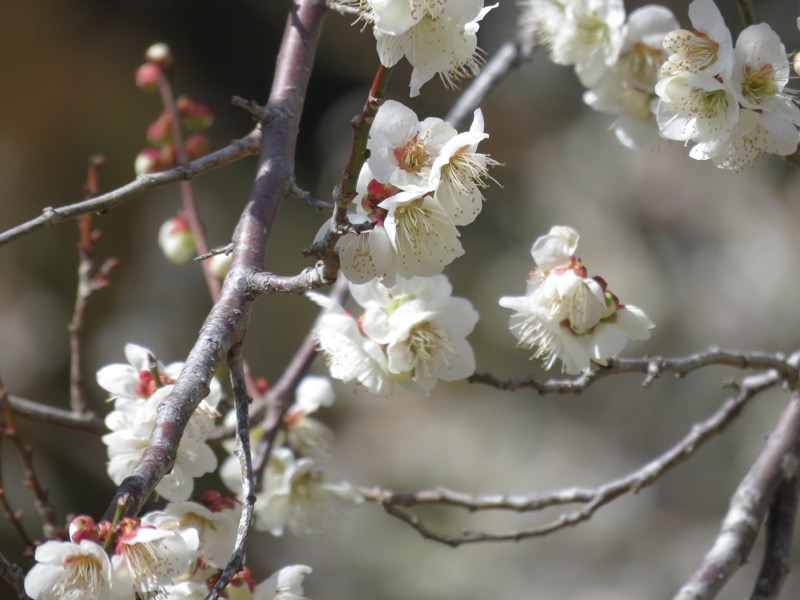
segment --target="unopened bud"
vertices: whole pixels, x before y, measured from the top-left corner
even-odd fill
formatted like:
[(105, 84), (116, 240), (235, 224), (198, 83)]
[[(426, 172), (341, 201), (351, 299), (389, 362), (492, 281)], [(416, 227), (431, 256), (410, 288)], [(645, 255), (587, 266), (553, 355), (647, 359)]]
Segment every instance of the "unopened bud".
[(98, 525), (92, 517), (87, 515), (80, 515), (72, 519), (69, 525), (69, 532), (70, 540), (74, 543), (79, 543), (84, 539), (97, 542), (100, 538)]
[(166, 221), (160, 228), (158, 237), (158, 241), (163, 253), (167, 259), (176, 264), (181, 264), (187, 262), (192, 258), (196, 251), (194, 239), (186, 218), (180, 213), (173, 218)]
[(208, 259), (209, 270), (214, 275), (220, 279), (224, 279), (230, 269), (231, 261), (231, 255), (222, 253), (224, 254), (220, 254), (214, 255)]
[(184, 148), (189, 160), (197, 158), (207, 153), (210, 148), (210, 142), (207, 135), (203, 133), (195, 133), (188, 137), (184, 143)]
[(209, 128), (213, 123), (213, 113), (208, 105), (193, 100), (186, 96), (181, 96), (176, 101), (176, 107), (181, 117), (181, 121), (186, 128), (191, 131), (199, 131)]
[(156, 148), (144, 148), (137, 156), (135, 160), (135, 172), (137, 175), (141, 175), (153, 173), (163, 170), (160, 150)]
[(150, 46), (146, 51), (145, 56), (147, 61), (156, 64), (165, 72), (172, 65), (173, 59), (171, 51), (168, 45), (164, 43), (157, 43)]
[(141, 89), (145, 91), (155, 91), (157, 88), (157, 82), (162, 70), (155, 63), (146, 62), (137, 69), (135, 77), (136, 85)]
[[(800, 51), (793, 56), (792, 62), (795, 73), (799, 75), (800, 77)], [(800, 18), (798, 18), (798, 27), (800, 27)]]
[(165, 111), (162, 111), (158, 118), (149, 125), (147, 131), (147, 138), (150, 143), (156, 146), (163, 146), (170, 143), (172, 138), (171, 133), (171, 121), (169, 113)]

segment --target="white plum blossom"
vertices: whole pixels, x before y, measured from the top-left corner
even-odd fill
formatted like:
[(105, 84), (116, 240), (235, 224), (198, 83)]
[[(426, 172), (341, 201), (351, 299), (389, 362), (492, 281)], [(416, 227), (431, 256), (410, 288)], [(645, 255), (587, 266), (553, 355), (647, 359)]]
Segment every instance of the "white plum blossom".
[(145, 597), (159, 593), (175, 579), (185, 573), (194, 559), (199, 543), (198, 532), (192, 528), (177, 530), (138, 525), (135, 519), (131, 519), (126, 531), (119, 536), (112, 559), (114, 589), (132, 586), (136, 593)]
[(227, 565), (235, 542), (240, 512), (239, 504), (231, 498), (225, 498), (217, 492), (207, 492), (203, 497), (204, 504), (189, 501), (169, 503), (162, 511), (153, 511), (142, 516), (141, 521), (142, 525), (168, 530), (179, 531), (191, 528), (198, 533), (198, 545), (194, 560), (200, 560), (205, 565), (222, 569)]
[[(52, 540), (44, 543), (36, 548), (35, 556), (36, 564), (27, 574), (24, 582), (25, 592), (34, 600), (106, 600), (109, 596), (112, 578), (112, 569), (110, 559), (101, 545), (93, 541), (83, 539), (79, 543)], [(131, 586), (130, 595), (134, 592)]]
[(594, 86), (584, 93), (583, 99), (593, 109), (618, 116), (612, 126), (617, 137), (621, 143), (630, 148), (644, 148), (659, 139), (659, 131), (653, 114), (657, 101), (655, 85), (659, 78), (662, 64), (666, 58), (662, 48), (664, 37), (679, 26), (671, 11), (661, 6), (650, 5), (632, 11), (624, 27), (624, 40), (617, 60)]
[(302, 587), (304, 577), (313, 571), (310, 567), (303, 565), (293, 565), (282, 568), (269, 578), (259, 584), (253, 591), (252, 600), (310, 600), (304, 596), (303, 585)]
[(284, 418), (285, 441), (279, 437), (275, 443), (284, 443), (300, 453), (319, 460), (326, 458), (333, 439), (333, 434), (326, 426), (310, 416), (322, 406), (329, 407), (335, 402), (335, 393), (329, 377), (310, 375), (303, 378), (297, 388), (295, 395), (295, 402), (289, 407)]
[(387, 366), (390, 377), (406, 389), (420, 395), (428, 395), (434, 388), (438, 380), (453, 381), (464, 379), (473, 373), (475, 368), (474, 354), (466, 338), (478, 321), (478, 314), (467, 299), (451, 297), (452, 287), (444, 275), (429, 278), (415, 277), (407, 280), (399, 277), (394, 287), (387, 288), (376, 281), (360, 285), (351, 284), (350, 289), (354, 299), (365, 309), (360, 321), (364, 334), (382, 346), (387, 357)]
[(532, 272), (526, 295), (515, 297), (501, 297), (499, 304), (514, 311), (510, 321), (511, 332), (517, 337), (519, 346), (536, 350), (531, 358), (542, 358), (545, 369), (550, 369), (558, 358), (567, 373), (576, 374), (589, 367), (592, 361), (602, 365), (619, 353), (629, 341), (648, 339), (653, 325), (642, 311), (636, 307), (620, 303), (616, 296), (608, 291), (602, 279), (588, 277), (585, 267), (574, 255), (579, 237), (576, 231), (569, 227), (555, 226), (548, 234), (537, 239), (530, 251), (538, 267)]
[(328, 297), (314, 292), (307, 292), (306, 296), (325, 309), (314, 326), (314, 335), (316, 342), (327, 362), (331, 377), (346, 383), (353, 381), (362, 386), (373, 395), (387, 396), (391, 393), (392, 383), (387, 374), (387, 360), (379, 344), (362, 335), (357, 319)]
[(351, 233), (343, 236), (338, 245), (341, 269), (350, 282), (365, 283), (377, 277), (386, 285), (393, 285), (396, 277), (431, 276), (441, 273), (445, 266), (464, 253), (457, 227), (471, 223), (481, 211), (484, 199), (482, 191), (490, 168), (498, 163), (476, 148), (486, 137), (482, 112), (476, 109), (469, 131), (461, 133), (441, 119), (429, 118), (420, 122), (414, 112), (395, 101), (388, 101), (377, 111), (368, 142), (369, 157), (359, 174), (356, 190), (355, 213), (349, 218), (354, 224), (373, 223), (373, 228), (359, 234)]
[(410, 96), (417, 96), (421, 86), (438, 73), (447, 87), (452, 87), (461, 80), (477, 74), (481, 63), (477, 47), (477, 34), (479, 23), (488, 12), (497, 5), (485, 7), (483, 0), (368, 0), (356, 3), (363, 11), (361, 17), (372, 23), (380, 60), (385, 67), (393, 67), (405, 56), (413, 68), (410, 85)]
[(704, 75), (708, 77), (718, 76), (726, 82), (730, 77), (734, 62), (733, 44), (731, 34), (713, 0), (694, 0), (689, 6), (688, 14), (695, 31), (677, 30), (667, 35), (664, 41), (664, 49), (670, 54), (664, 67), (664, 75), (672, 75), (677, 71)]
[(576, 73), (584, 86), (590, 87), (596, 84), (607, 70), (615, 64), (623, 41), (623, 26), (625, 19), (625, 10), (622, 0), (566, 0), (562, 2), (527, 0), (523, 21), (532, 25), (537, 37), (549, 46), (551, 59), (558, 64), (575, 66)]
[[(415, 394), (428, 396), (439, 380), (454, 381), (466, 378), (475, 371), (474, 353), (466, 339), (478, 320), (478, 315), (467, 299), (451, 297), (452, 288), (444, 274), (432, 277), (397, 278), (395, 286), (387, 287), (375, 280), (365, 284), (350, 283), (350, 293), (365, 311), (357, 318), (326, 299), (330, 306), (315, 326), (315, 335), (321, 350), (328, 361), (332, 377), (346, 376), (345, 382), (355, 379), (354, 372), (367, 374), (366, 382), (380, 381), (380, 386), (365, 386), (373, 395), (386, 396), (390, 394), (394, 383)], [(325, 302), (320, 295), (307, 293), (311, 299), (321, 304)], [(357, 371), (349, 371), (341, 365), (361, 364)], [(370, 348), (369, 360), (361, 348)]]
[(321, 533), (325, 518), (343, 508), (361, 503), (363, 499), (350, 484), (344, 481), (336, 482), (330, 481), (326, 470), (309, 457), (296, 458), (294, 453), (290, 448), (283, 446), (273, 450), (268, 463), (263, 490), (256, 494), (254, 529), (261, 531), (267, 531), (276, 536), (281, 536), (286, 528), (295, 536), (306, 536)]
[(367, 163), (374, 178), (379, 181), (407, 191), (433, 191), (435, 186), (431, 187), (431, 169), (446, 142), (457, 135), (456, 129), (441, 119), (429, 117), (420, 122), (414, 112), (399, 102), (387, 100), (378, 110), (371, 127), (367, 147), (370, 153)]
[[(105, 424), (112, 431), (101, 438), (107, 447), (108, 456), (107, 473), (116, 484), (120, 484), (138, 462), (146, 448), (155, 425), (158, 407), (166, 400), (174, 385), (175, 379), (183, 368), (183, 363), (173, 363), (165, 368), (147, 348), (129, 344), (124, 348), (129, 364), (108, 365), (97, 372), (98, 383), (112, 394), (115, 409), (106, 416)], [(218, 415), (216, 408), (221, 398), (221, 387), (218, 380), (211, 378), (209, 395), (203, 399), (190, 419), (180, 443), (174, 467), (157, 485), (156, 492), (171, 501), (186, 501), (193, 491), (193, 479), (216, 469), (217, 463), (216, 456), (206, 442)]]

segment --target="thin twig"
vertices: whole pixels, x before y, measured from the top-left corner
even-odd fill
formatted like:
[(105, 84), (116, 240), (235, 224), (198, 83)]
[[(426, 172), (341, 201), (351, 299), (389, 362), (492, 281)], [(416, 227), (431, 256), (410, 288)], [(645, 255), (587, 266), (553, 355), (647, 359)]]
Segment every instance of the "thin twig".
[(757, 22), (751, 1), (752, 0), (735, 0), (741, 21), (744, 27), (752, 25)]
[(228, 360), (235, 406), (236, 422), (236, 446), (234, 452), (239, 460), (242, 472), (242, 501), (243, 507), (232, 555), (210, 594), (206, 598), (206, 600), (216, 600), (236, 573), (243, 569), (246, 546), (253, 520), (253, 510), (256, 499), (253, 475), (253, 468), (249, 436), (249, 406), (252, 400), (248, 394), (241, 354), (241, 344), (229, 351)]
[[(89, 410), (84, 397), (81, 367), (81, 335), (85, 310), (90, 296), (96, 291), (108, 285), (110, 272), (117, 263), (116, 259), (107, 259), (94, 274), (94, 244), (100, 233), (92, 228), (92, 214), (79, 216), (78, 225), (79, 230), (78, 253), (79, 258), (78, 273), (78, 283), (72, 319), (68, 327), (70, 343), (70, 408), (74, 414), (85, 414)], [(90, 158), (84, 193), (87, 200), (96, 196), (98, 192), (98, 171), (105, 159), (101, 156), (94, 156)]]
[(646, 375), (642, 385), (647, 388), (660, 374), (668, 373), (681, 377), (699, 369), (714, 365), (756, 370), (775, 369), (791, 387), (798, 381), (798, 367), (782, 353), (746, 352), (721, 350), (717, 348), (710, 349), (684, 357), (669, 357), (651, 356), (636, 358), (619, 358), (609, 360), (606, 366), (594, 365), (573, 379), (551, 379), (544, 381), (539, 381), (531, 377), (513, 378), (501, 378), (489, 373), (476, 373), (469, 378), (470, 383), (481, 383), (503, 390), (512, 391), (525, 388), (531, 388), (542, 394), (577, 394), (587, 389), (590, 385), (603, 378), (624, 373), (640, 373)]
[(750, 600), (777, 600), (784, 580), (789, 571), (790, 557), (795, 520), (800, 496), (800, 478), (796, 473), (792, 476), (784, 477), (776, 490), (767, 518), (765, 529), (766, 537), (764, 554), (761, 567)]
[(43, 423), (62, 427), (73, 430), (96, 435), (101, 435), (107, 432), (102, 420), (92, 412), (78, 414), (65, 410), (45, 405), (9, 394), (7, 398), (13, 412), (18, 416)]
[(531, 59), (533, 50), (529, 34), (520, 29), (515, 32), (514, 39), (507, 42), (496, 52), (488, 63), (482, 68), (480, 73), (460, 95), (444, 120), (455, 127), (470, 116), (474, 110), (480, 106), (485, 98), (515, 69)]
[(729, 509), (724, 519), (719, 533), (714, 543), (697, 568), (678, 592), (673, 600), (703, 600), (713, 598), (732, 576), (746, 561), (779, 484), (785, 477), (795, 477), (800, 466), (800, 403), (795, 392), (756, 460), (732, 496)]
[[(693, 456), (703, 444), (714, 437), (736, 418), (744, 406), (759, 393), (782, 382), (782, 378), (775, 370), (743, 378), (736, 395), (727, 399), (717, 411), (705, 420), (693, 425), (691, 431), (673, 447), (650, 462), (628, 475), (595, 488), (571, 488), (523, 497), (471, 496), (441, 490), (398, 494), (378, 489), (359, 489), (360, 493), (368, 500), (381, 503), (386, 512), (411, 526), (425, 538), (454, 547), (467, 543), (513, 541), (543, 536), (588, 520), (598, 509), (625, 494), (634, 493), (652, 484), (669, 470)], [(426, 525), (418, 516), (406, 512), (398, 508), (430, 503), (439, 503), (459, 506), (472, 511), (502, 509), (526, 512), (569, 503), (584, 503), (583, 508), (569, 513), (563, 513), (555, 519), (536, 528), (506, 533), (493, 533), (465, 530), (459, 535), (451, 536), (434, 530)]]
[(43, 214), (8, 230), (0, 234), (0, 246), (49, 226), (91, 213), (103, 213), (150, 189), (173, 182), (190, 179), (196, 176), (244, 157), (258, 153), (261, 142), (261, 133), (257, 127), (247, 135), (232, 142), (225, 147), (181, 166), (157, 173), (142, 175), (132, 182), (112, 191), (84, 201), (55, 208), (49, 207), (43, 209)]
[(22, 600), (30, 600), (29, 596), (25, 593), (24, 586), (24, 572), (21, 567), (11, 562), (0, 552), (0, 577), (10, 585), (17, 593), (17, 597)]
[(40, 483), (32, 461), (32, 448), (23, 440), (17, 427), (11, 407), (2, 381), (0, 381), (0, 405), (2, 405), (3, 419), (3, 436), (9, 438), (15, 446), (21, 464), (23, 468), (24, 478), (23, 485), (30, 490), (34, 498), (34, 505), (42, 521), (42, 527), (45, 538), (50, 539), (58, 536), (63, 532), (56, 516), (55, 510), (48, 498), (49, 494)]
[(294, 184), (292, 191), (292, 196), (302, 200), (314, 208), (319, 212), (324, 211), (331, 211), (335, 208), (333, 204), (314, 197), (311, 193), (304, 190), (295, 185)]

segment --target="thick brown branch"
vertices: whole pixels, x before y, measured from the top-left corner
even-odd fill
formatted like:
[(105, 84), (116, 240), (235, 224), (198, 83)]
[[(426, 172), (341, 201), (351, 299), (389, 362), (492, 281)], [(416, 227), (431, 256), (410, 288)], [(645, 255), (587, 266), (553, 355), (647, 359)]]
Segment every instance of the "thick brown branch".
[[(590, 519), (598, 509), (624, 494), (634, 493), (652, 484), (669, 470), (693, 456), (703, 444), (719, 433), (737, 417), (743, 407), (759, 393), (780, 383), (782, 378), (776, 371), (747, 376), (739, 386), (738, 394), (727, 399), (717, 411), (707, 419), (694, 425), (689, 433), (673, 447), (647, 464), (622, 478), (604, 484), (596, 488), (571, 488), (527, 496), (473, 496), (442, 490), (398, 494), (378, 489), (359, 489), (360, 493), (368, 500), (381, 503), (387, 513), (410, 525), (424, 537), (454, 547), (467, 543), (513, 541), (543, 536)], [(569, 513), (563, 513), (555, 519), (536, 528), (506, 533), (491, 533), (479, 531), (467, 531), (452, 536), (430, 529), (418, 516), (407, 513), (399, 508), (432, 503), (460, 506), (472, 511), (502, 509), (524, 512), (541, 510), (548, 507), (572, 503), (582, 503), (584, 507)]]
[(265, 246), (281, 203), (292, 191), (296, 141), (301, 113), (325, 10), (323, 0), (295, 0), (287, 20), (267, 109), (277, 116), (268, 122), (260, 124), (261, 153), (255, 181), (249, 199), (233, 235), (233, 251), (231, 269), (225, 280), (220, 298), (215, 304), (206, 320), (169, 397), (160, 407), (157, 420), (148, 445), (140, 461), (120, 486), (106, 513), (105, 519), (111, 519), (121, 502), (127, 515), (136, 514), (162, 477), (172, 468), (183, 432), (189, 419), (201, 400), (208, 392), (208, 386), (215, 369), (232, 348), (243, 341), (253, 300), (247, 284), (250, 274), (262, 270)]
[(676, 595), (674, 600), (700, 600), (713, 598), (732, 576), (746, 561), (779, 483), (786, 477), (796, 477), (800, 461), (800, 403), (796, 393), (791, 399), (765, 444), (761, 452), (732, 497), (729, 509), (723, 521), (720, 532), (713, 545), (689, 579)]
[(790, 557), (795, 520), (800, 496), (800, 477), (795, 473), (792, 477), (784, 477), (775, 493), (767, 518), (765, 548), (761, 567), (750, 600), (774, 600), (778, 598), (784, 580), (789, 571)]
[(117, 189), (89, 200), (56, 208), (48, 207), (43, 210), (43, 214), (0, 234), (0, 246), (4, 245), (40, 229), (90, 213), (103, 213), (148, 190), (165, 184), (189, 179), (213, 169), (258, 152), (261, 142), (261, 131), (257, 128), (246, 136), (236, 140), (227, 146), (179, 167), (158, 173), (139, 176), (136, 180)]

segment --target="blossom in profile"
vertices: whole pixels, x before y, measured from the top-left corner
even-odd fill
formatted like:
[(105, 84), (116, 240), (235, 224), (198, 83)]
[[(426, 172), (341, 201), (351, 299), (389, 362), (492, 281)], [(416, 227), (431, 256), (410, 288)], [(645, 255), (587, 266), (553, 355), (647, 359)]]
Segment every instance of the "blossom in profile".
[(477, 44), (477, 34), (479, 23), (489, 11), (497, 6), (484, 7), (484, 0), (345, 0), (344, 4), (354, 4), (362, 10), (361, 17), (372, 24), (381, 63), (387, 67), (393, 67), (405, 56), (413, 68), (410, 85), (410, 97), (417, 96), (422, 85), (438, 74), (447, 87), (453, 87), (460, 81), (478, 74), (481, 61)]
[(604, 280), (598, 277), (588, 277), (586, 269), (575, 256), (579, 235), (573, 228), (556, 225), (548, 234), (537, 239), (531, 253), (538, 267), (531, 273), (526, 295), (520, 296), (507, 296), (500, 299), (499, 304), (514, 311), (510, 321), (510, 329), (517, 339), (520, 347), (534, 350), (532, 357), (542, 359), (545, 369), (550, 369), (558, 359), (567, 373), (576, 374), (589, 367), (592, 362), (603, 364), (620, 353), (629, 341), (648, 339), (653, 325), (642, 310), (634, 306), (622, 304), (614, 294), (609, 291)]
[(304, 565), (293, 565), (282, 568), (271, 576), (271, 577), (257, 585), (253, 591), (252, 600), (310, 600), (304, 596), (303, 583), (305, 576), (312, 572), (311, 568)]

